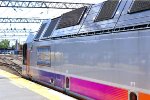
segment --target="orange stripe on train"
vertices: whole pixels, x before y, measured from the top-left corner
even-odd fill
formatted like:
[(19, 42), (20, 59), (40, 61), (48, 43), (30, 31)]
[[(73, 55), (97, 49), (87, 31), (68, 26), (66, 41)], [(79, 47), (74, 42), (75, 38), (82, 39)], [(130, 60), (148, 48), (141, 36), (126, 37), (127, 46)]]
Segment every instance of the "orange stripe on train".
[(139, 94), (139, 100), (150, 100), (150, 94), (140, 93)]

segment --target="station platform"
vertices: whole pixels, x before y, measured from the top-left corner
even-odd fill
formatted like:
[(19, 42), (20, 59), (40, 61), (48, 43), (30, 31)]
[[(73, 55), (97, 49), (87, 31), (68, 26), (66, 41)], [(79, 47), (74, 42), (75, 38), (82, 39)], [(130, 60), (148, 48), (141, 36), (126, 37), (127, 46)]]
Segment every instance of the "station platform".
[(77, 100), (64, 94), (51, 89), (40, 85), (35, 83), (19, 77), (17, 76), (0, 69), (0, 100)]

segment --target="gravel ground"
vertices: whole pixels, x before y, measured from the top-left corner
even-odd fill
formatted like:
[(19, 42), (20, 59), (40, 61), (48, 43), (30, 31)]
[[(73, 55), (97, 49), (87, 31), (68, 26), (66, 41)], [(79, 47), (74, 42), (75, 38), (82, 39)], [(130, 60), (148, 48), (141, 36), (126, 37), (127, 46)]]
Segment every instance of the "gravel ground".
[(17, 72), (6, 66), (1, 66), (0, 64), (0, 69), (1, 69), (10, 73), (14, 74), (18, 76), (20, 76)]

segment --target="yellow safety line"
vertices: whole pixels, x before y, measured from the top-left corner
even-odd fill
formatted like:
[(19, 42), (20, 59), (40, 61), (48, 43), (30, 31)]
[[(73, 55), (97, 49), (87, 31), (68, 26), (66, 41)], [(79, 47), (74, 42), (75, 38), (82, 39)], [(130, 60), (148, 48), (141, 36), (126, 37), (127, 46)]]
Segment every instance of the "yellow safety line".
[(17, 86), (21, 88), (26, 88), (36, 93), (37, 93), (42, 96), (50, 100), (75, 100), (74, 98), (70, 97), (58, 92), (51, 89), (47, 88), (35, 83), (19, 77), (17, 76), (2, 70), (0, 70), (0, 75), (1, 75), (9, 79), (10, 80), (12, 81), (10, 82)]

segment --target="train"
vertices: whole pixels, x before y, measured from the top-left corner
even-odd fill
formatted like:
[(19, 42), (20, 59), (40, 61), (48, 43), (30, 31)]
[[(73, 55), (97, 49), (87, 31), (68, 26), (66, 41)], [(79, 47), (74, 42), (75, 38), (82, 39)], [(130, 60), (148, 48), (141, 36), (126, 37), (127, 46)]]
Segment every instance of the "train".
[(81, 97), (87, 100), (150, 100), (150, 33), (150, 0), (109, 0), (96, 4), (83, 7), (67, 12), (56, 18), (51, 19), (47, 21), (43, 21), (37, 33), (32, 42), (23, 44), (23, 61), (22, 72), (23, 76), (24, 76), (55, 88), (66, 92), (66, 93)]

